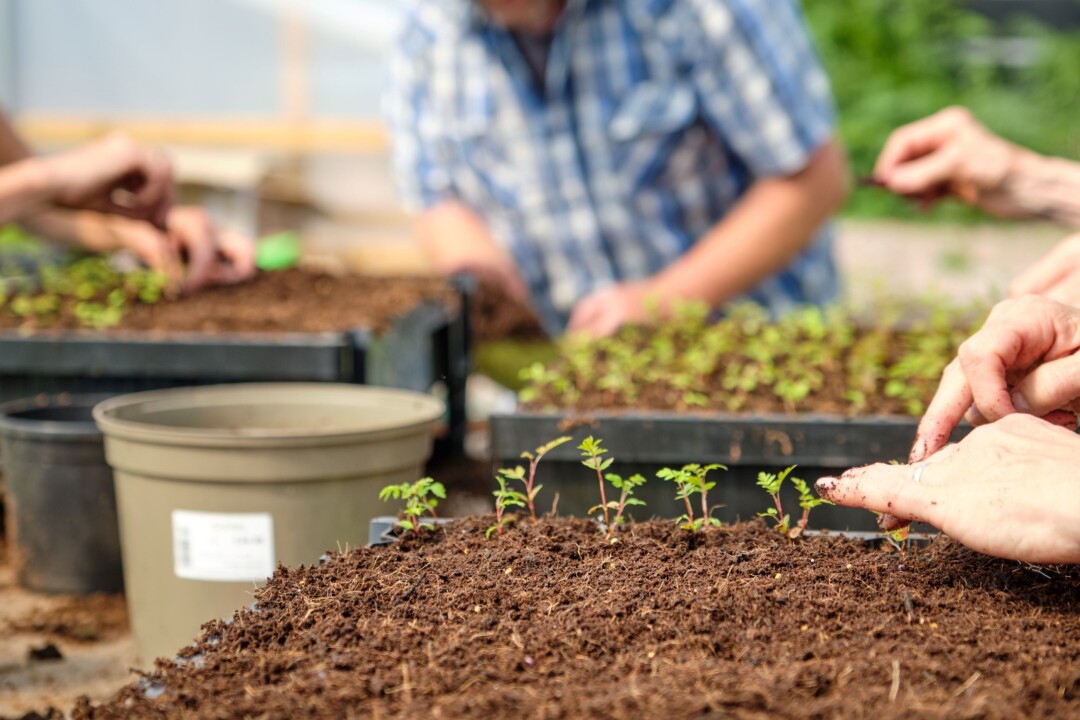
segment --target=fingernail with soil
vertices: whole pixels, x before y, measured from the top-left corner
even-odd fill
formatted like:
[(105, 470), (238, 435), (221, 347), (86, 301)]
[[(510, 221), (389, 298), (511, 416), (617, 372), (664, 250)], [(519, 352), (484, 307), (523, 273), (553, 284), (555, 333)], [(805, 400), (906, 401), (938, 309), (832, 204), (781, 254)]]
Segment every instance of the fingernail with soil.
[(927, 448), (927, 444), (925, 438), (921, 437), (917, 437), (909, 456), (909, 463), (915, 463), (920, 462), (925, 459)]
[(831, 495), (834, 491), (838, 482), (838, 479), (834, 477), (822, 477), (815, 482), (815, 488), (819, 495), (827, 499), (831, 499)]

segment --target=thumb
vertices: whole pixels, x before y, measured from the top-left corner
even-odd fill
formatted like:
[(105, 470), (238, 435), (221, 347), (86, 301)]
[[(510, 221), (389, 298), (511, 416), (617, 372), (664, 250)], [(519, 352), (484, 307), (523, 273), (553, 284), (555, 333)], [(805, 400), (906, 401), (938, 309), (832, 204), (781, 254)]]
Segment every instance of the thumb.
[(1014, 407), (1021, 412), (1038, 416), (1044, 416), (1055, 410), (1068, 406), (1080, 397), (1080, 354), (1075, 354), (1044, 363), (1038, 366), (1013, 388), (1012, 399)]

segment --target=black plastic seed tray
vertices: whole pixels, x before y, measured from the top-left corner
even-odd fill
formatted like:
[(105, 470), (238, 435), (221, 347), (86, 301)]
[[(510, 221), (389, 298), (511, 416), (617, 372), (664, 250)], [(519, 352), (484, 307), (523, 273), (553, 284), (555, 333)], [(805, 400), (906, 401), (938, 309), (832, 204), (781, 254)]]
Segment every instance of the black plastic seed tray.
[(454, 310), (437, 303), (425, 303), (395, 319), (387, 330), (378, 334), (365, 328), (347, 332), (262, 334), (136, 333), (76, 331), (60, 332), (0, 331), (0, 402), (44, 393), (124, 393), (172, 387), (226, 383), (294, 381), (359, 383), (428, 392), (437, 384), (444, 384), (448, 407), (448, 429), (438, 444), (440, 452), (461, 453), (464, 435), (464, 387), (469, 363), (464, 301)]
[[(596, 474), (582, 466), (577, 444), (589, 434), (601, 439), (615, 461), (609, 470), (625, 476), (639, 471), (650, 481), (638, 494), (648, 505), (634, 515), (670, 517), (682, 512), (671, 485), (655, 478), (656, 471), (664, 467), (680, 467), (686, 463), (723, 464), (730, 470), (709, 476), (719, 484), (710, 495), (710, 504), (719, 504), (714, 516), (726, 522), (751, 518), (769, 506), (768, 496), (755, 485), (758, 471), (775, 472), (796, 464), (795, 476), (811, 481), (860, 465), (906, 459), (915, 437), (916, 418), (875, 416), (855, 418), (813, 414), (799, 416), (636, 412), (620, 414), (521, 413), (491, 417), (491, 453), (496, 467), (512, 467), (522, 463), (520, 455), (564, 434), (575, 438), (544, 457), (537, 474), (548, 499), (559, 493), (558, 512), (580, 515), (599, 502)], [(839, 529), (874, 530), (874, 517), (866, 512), (823, 506), (811, 512), (811, 526)], [(785, 507), (794, 515), (798, 513), (797, 496), (784, 494)], [(953, 433), (954, 442), (971, 430), (966, 424)], [(794, 493), (789, 483), (785, 491)]]

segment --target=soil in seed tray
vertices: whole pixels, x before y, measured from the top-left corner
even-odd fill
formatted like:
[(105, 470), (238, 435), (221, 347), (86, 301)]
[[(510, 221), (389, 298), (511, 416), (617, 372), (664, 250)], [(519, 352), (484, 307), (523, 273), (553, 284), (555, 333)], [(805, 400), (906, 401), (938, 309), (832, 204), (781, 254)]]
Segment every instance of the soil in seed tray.
[[(147, 304), (136, 302), (130, 304), (117, 330), (224, 333), (233, 332), (271, 333), (284, 332), (328, 332), (370, 328), (378, 331), (387, 328), (392, 320), (427, 301), (439, 302), (453, 308), (458, 301), (455, 292), (444, 280), (434, 278), (339, 276), (301, 270), (262, 272), (251, 281), (237, 285), (206, 288), (189, 296)], [(29, 319), (17, 317), (9, 311), (0, 312), (0, 327), (75, 329), (83, 326), (74, 313), (75, 298), (65, 298), (57, 315)]]
[(634, 718), (904, 718), (995, 719), (1080, 717), (1080, 579), (1075, 569), (1030, 566), (979, 556), (944, 538), (902, 556), (852, 539), (810, 538), (791, 543), (759, 522), (712, 529), (695, 537), (667, 522), (630, 524), (611, 545), (590, 521), (565, 519), (513, 526), (502, 538), (484, 539), (492, 518), (474, 518), (427, 537), (335, 555), (321, 567), (281, 569), (256, 596), (257, 608), (239, 612), (229, 623), (213, 621), (180, 663), (160, 661), (155, 671), (102, 705), (80, 700), (74, 718)]

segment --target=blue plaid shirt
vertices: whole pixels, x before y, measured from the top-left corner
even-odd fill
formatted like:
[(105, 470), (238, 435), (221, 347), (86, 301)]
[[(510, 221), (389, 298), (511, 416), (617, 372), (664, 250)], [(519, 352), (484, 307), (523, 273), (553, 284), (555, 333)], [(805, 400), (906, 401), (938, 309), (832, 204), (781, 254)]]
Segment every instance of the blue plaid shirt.
[[(489, 23), (470, 0), (414, 0), (392, 64), (388, 108), (395, 172), (406, 203), (417, 212), (452, 199), (473, 208), (484, 218), (496, 240), (511, 252), (531, 290), (535, 305), (549, 332), (562, 332), (575, 303), (588, 293), (618, 282), (649, 277), (677, 259), (731, 210), (756, 179), (796, 174), (835, 132), (829, 83), (813, 50), (796, 0), (569, 0), (555, 32), (542, 88), (507, 30)], [(800, 303), (823, 304), (839, 292), (830, 230), (826, 227), (789, 267), (754, 288), (748, 296), (778, 313)]]

